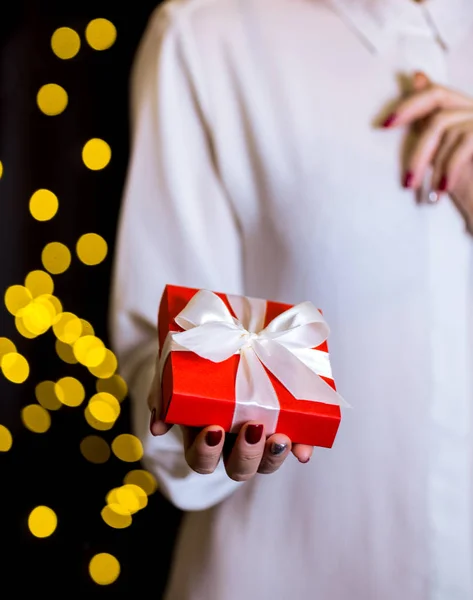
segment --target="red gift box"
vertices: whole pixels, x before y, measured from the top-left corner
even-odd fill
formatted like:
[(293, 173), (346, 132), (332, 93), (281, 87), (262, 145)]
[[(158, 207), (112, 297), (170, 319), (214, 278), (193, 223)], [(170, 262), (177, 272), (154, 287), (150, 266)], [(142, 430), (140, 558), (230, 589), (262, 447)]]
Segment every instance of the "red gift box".
[[(220, 362), (214, 362), (191, 351), (172, 351), (166, 353), (165, 363), (162, 367), (162, 398), (164, 409), (164, 420), (168, 423), (197, 427), (220, 425), (226, 432), (235, 431), (234, 417), (236, 404), (235, 385), (240, 356), (235, 354)], [(333, 445), (341, 419), (340, 405), (297, 399), (288, 390), (266, 367), (266, 373), (276, 393), (279, 407), (275, 432), (284, 433), (294, 442), (329, 448)], [(160, 305), (158, 319), (158, 331), (161, 353), (171, 333), (184, 331), (174, 320), (200, 290), (168, 285), (164, 291)], [(264, 328), (276, 317), (291, 308), (291, 305), (267, 301)], [(225, 294), (214, 293), (222, 300), (232, 317), (237, 318), (230, 302)], [(332, 389), (336, 390), (335, 382), (330, 378), (319, 375)], [(328, 354), (328, 343), (324, 342), (315, 349)]]

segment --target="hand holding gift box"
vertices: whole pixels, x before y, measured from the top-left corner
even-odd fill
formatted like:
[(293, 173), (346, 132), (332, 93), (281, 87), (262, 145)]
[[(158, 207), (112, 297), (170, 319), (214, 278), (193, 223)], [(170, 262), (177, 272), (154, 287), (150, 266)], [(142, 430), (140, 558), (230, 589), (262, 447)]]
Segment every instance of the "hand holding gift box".
[(340, 421), (340, 406), (348, 406), (336, 391), (332, 375), (327, 346), (329, 329), (320, 311), (308, 302), (293, 306), (257, 299), (167, 285), (160, 306), (158, 324), (160, 348), (159, 373), (162, 386), (162, 415), (166, 423), (198, 428), (219, 425), (225, 432), (238, 433), (247, 422), (262, 424), (266, 435), (281, 434), (288, 437), (293, 443), (329, 447), (333, 445)]

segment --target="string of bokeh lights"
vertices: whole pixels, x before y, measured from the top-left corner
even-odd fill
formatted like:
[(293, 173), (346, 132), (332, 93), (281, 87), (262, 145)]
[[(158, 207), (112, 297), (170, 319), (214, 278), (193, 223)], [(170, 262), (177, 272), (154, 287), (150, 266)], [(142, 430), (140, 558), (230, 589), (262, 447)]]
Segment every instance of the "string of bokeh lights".
[[(111, 430), (117, 421), (121, 411), (120, 405), (127, 395), (127, 384), (117, 372), (118, 364), (114, 354), (95, 333), (92, 324), (73, 313), (65, 310), (59, 298), (54, 295), (55, 286), (54, 277), (59, 276), (71, 266), (73, 259), (71, 250), (61, 242), (52, 241), (44, 246), (41, 256), (42, 269), (33, 270), (26, 275), (23, 284), (12, 285), (6, 290), (4, 298), (6, 309), (14, 317), (17, 333), (30, 340), (52, 331), (57, 355), (64, 363), (82, 365), (95, 379), (96, 393), (86, 402), (83, 414), (89, 426), (97, 432)], [(77, 378), (66, 376), (56, 381), (40, 381), (35, 388), (36, 402), (22, 408), (21, 417), (23, 425), (34, 434), (45, 434), (52, 425), (52, 414), (63, 407), (76, 408), (83, 407), (86, 396), (84, 386)], [(101, 515), (105, 523), (116, 530), (131, 526), (133, 515), (147, 506), (149, 496), (157, 490), (157, 483), (153, 475), (139, 467), (128, 472), (121, 485), (108, 492)], [(143, 456), (141, 440), (130, 434), (119, 434), (109, 445), (103, 437), (95, 433), (85, 437), (80, 443), (80, 450), (85, 459), (94, 464), (105, 464), (113, 454), (125, 463), (138, 463)], [(19, 353), (13, 341), (5, 337), (0, 337), (0, 368), (6, 379), (15, 384), (23, 384), (28, 378), (31, 372), (26, 357)], [(107, 242), (97, 233), (86, 233), (77, 240), (74, 254), (84, 265), (93, 266), (103, 263), (108, 251)], [(65, 111), (68, 104), (68, 92), (58, 83), (47, 83), (39, 89), (36, 99), (39, 110), (46, 115), (53, 117)], [(98, 18), (90, 21), (85, 30), (85, 38), (90, 47), (97, 51), (109, 50), (115, 42), (118, 31), (108, 19)], [(89, 563), (89, 573), (93, 581), (100, 585), (108, 585), (116, 581), (120, 574), (121, 567), (117, 557), (105, 552), (94, 555)], [(33, 193), (29, 201), (29, 213), (39, 223), (53, 219), (60, 208), (59, 199), (52, 190), (40, 189)], [(68, 60), (76, 56), (81, 48), (80, 34), (68, 27), (60, 27), (51, 36), (51, 49), (60, 60)], [(58, 518), (53, 508), (41, 505), (35, 507), (28, 516), (28, 528), (36, 538), (46, 538), (54, 533), (58, 525)], [(104, 169), (111, 160), (111, 148), (107, 142), (98, 138), (87, 140), (82, 149), (82, 161), (87, 168), (94, 171)], [(0, 423), (0, 452), (8, 452), (13, 444), (13, 437), (7, 427)], [(4, 172), (4, 166), (0, 160), (0, 181)]]

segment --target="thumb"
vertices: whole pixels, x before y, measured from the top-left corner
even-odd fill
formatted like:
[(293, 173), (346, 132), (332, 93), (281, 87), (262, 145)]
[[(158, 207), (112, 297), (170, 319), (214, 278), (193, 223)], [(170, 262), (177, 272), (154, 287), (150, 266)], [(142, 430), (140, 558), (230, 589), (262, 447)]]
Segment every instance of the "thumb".
[(431, 85), (431, 81), (425, 73), (421, 71), (418, 71), (413, 74), (412, 81), (414, 91), (417, 92), (423, 91)]
[(163, 412), (161, 387), (159, 374), (157, 370), (156, 370), (148, 398), (148, 406), (150, 410), (150, 431), (153, 436), (159, 436), (165, 434), (173, 426), (165, 423), (163, 419), (164, 417)]

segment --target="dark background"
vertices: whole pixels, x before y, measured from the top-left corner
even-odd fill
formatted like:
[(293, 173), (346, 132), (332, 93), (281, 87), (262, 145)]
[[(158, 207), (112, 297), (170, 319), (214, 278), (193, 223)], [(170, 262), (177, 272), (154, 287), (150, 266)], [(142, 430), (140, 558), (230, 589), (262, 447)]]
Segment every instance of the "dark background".
[[(96, 333), (109, 347), (106, 316), (116, 225), (128, 157), (128, 81), (133, 56), (148, 19), (157, 2), (145, 0), (131, 3), (65, 0), (59, 1), (20, 1), (7, 4), (0, 20), (0, 160), (5, 168), (0, 183), (0, 287), (3, 294), (10, 285), (22, 284), (28, 271), (41, 268), (41, 249), (50, 241), (61, 241), (72, 250), (83, 233), (94, 232), (105, 237), (110, 253), (102, 264), (89, 268), (75, 259), (65, 273), (55, 277), (55, 294), (67, 309), (92, 323)], [(89, 395), (94, 393), (95, 379), (82, 367), (61, 362), (55, 351), (52, 331), (31, 341), (21, 337), (3, 303), (0, 308), (0, 336), (11, 338), (30, 364), (31, 374), (25, 384), (13, 385), (0, 374), (0, 422), (9, 428), (14, 438), (12, 450), (0, 454), (0, 577), (3, 598), (17, 597), (21, 592), (49, 593), (60, 592), (84, 593), (98, 597), (129, 592), (151, 591), (156, 599), (161, 597), (179, 514), (157, 494), (151, 495), (148, 507), (134, 516), (132, 527), (120, 530), (111, 529), (100, 517), (107, 491), (121, 484), (126, 472), (140, 465), (121, 463), (114, 455), (103, 465), (90, 464), (83, 458), (78, 447), (84, 435), (101, 434), (109, 443), (118, 433), (130, 431), (128, 401), (123, 402), (121, 417), (112, 431), (100, 433), (88, 427), (82, 409), (64, 407), (51, 414), (53, 424), (47, 434), (33, 434), (21, 424), (20, 407), (35, 402), (34, 389), (39, 381), (71, 375), (81, 380)], [(122, 570), (117, 582), (109, 586), (97, 586), (88, 575), (88, 561), (97, 552), (109, 552), (119, 559)], [(69, 103), (64, 113), (51, 118), (41, 113), (36, 104), (37, 90), (46, 83), (58, 83), (68, 91)], [(99, 17), (109, 19), (117, 29), (117, 41), (107, 51), (95, 51), (85, 42), (84, 31), (89, 21)], [(27, 528), (28, 513), (40, 503), (52, 507), (58, 516), (58, 528), (50, 538), (35, 539)], [(29, 197), (38, 188), (52, 189), (59, 199), (59, 212), (53, 220), (41, 223), (33, 219), (28, 210)], [(92, 136), (106, 140), (112, 148), (112, 161), (103, 171), (88, 171), (81, 159), (81, 148)], [(65, 26), (75, 29), (81, 37), (81, 49), (75, 58), (60, 61), (51, 50), (50, 38), (56, 28)]]

